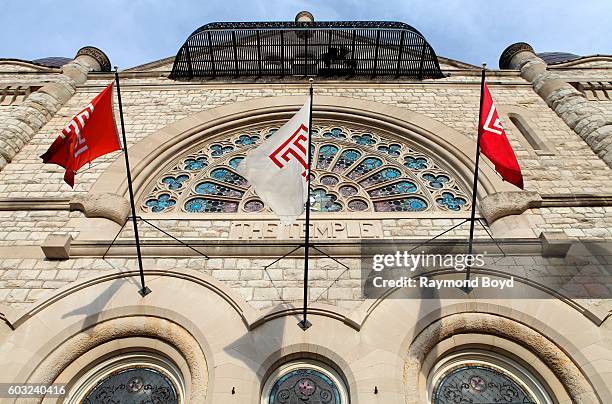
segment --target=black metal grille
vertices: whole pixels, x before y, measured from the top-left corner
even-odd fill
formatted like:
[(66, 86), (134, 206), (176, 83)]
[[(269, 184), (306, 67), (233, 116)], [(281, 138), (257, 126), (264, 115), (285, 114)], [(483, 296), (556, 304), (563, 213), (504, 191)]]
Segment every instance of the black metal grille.
[(374, 77), (404, 77), (416, 79), (439, 78), (443, 76), (434, 50), (419, 32), (407, 24), (396, 22), (341, 21), (337, 22), (307, 22), (213, 23), (205, 25), (191, 34), (177, 53), (170, 78), (179, 79), (256, 76), (273, 76)]

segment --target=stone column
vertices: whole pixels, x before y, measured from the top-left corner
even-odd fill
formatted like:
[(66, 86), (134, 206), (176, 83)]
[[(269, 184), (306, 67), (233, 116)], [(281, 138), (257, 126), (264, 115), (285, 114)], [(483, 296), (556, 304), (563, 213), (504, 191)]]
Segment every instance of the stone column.
[(556, 78), (554, 73), (547, 70), (547, 64), (536, 55), (532, 47), (526, 43), (515, 43), (504, 50), (498, 62), (501, 69), (514, 69), (520, 71), (521, 76), (533, 84), (533, 88), (545, 101), (564, 121), (571, 128), (591, 147), (594, 152), (612, 168), (612, 116), (592, 102), (588, 101), (583, 94), (563, 80)]
[(110, 62), (107, 56), (100, 50), (94, 47), (85, 47), (80, 49), (74, 59), (62, 67), (62, 72), (57, 82), (47, 84), (28, 96), (11, 117), (0, 123), (0, 170), (4, 168), (14, 157), (54, 115), (76, 91), (76, 86), (84, 83), (87, 79), (87, 74), (91, 71), (110, 71)]

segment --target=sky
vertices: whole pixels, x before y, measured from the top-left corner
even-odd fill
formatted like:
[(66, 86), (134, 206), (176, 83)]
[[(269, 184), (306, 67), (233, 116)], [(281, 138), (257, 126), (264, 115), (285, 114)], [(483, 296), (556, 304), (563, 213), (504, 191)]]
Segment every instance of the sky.
[(299, 10), (309, 10), (318, 21), (333, 20), (386, 20), (406, 22), (419, 30), (433, 47), (438, 55), (478, 65), (486, 62), (490, 68), (497, 68), (500, 54), (508, 45), (520, 41), (530, 43), (537, 52), (562, 51), (581, 55), (612, 54), (612, 0), (328, 0), (106, 0), (102, 1), (88, 0), (75, 1), (57, 0), (0, 0), (0, 24), (3, 33), (0, 39), (0, 58), (15, 58), (29, 60), (51, 56), (73, 57), (82, 46), (97, 46), (108, 55), (112, 64), (124, 69), (174, 55), (191, 32), (207, 23), (217, 21), (292, 21)]

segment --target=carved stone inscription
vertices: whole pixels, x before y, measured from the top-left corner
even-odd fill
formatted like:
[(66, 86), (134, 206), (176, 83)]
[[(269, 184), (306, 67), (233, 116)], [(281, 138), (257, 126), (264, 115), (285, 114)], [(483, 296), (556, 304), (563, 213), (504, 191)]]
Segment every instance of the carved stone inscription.
[[(383, 234), (381, 222), (377, 220), (317, 220), (310, 223), (310, 235), (312, 239), (373, 239), (382, 238)], [(230, 230), (230, 239), (267, 239), (271, 240), (278, 239), (282, 240), (301, 239), (304, 237), (305, 223), (295, 223), (290, 226), (284, 226), (275, 221), (233, 221)]]

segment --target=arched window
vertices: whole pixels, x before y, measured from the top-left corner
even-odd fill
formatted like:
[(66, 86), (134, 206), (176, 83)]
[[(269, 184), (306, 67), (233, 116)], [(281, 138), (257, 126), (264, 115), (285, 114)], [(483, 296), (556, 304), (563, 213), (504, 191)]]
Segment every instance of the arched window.
[(512, 124), (516, 127), (523, 137), (528, 142), (531, 147), (537, 154), (544, 155), (550, 155), (554, 154), (551, 149), (536, 133), (528, 124), (524, 118), (520, 115), (511, 111), (508, 116)]
[[(434, 211), (460, 212), (469, 211), (470, 199), (466, 191), (445, 163), (419, 146), (357, 125), (333, 125), (323, 122), (315, 122), (313, 136), (313, 212), (411, 212)], [(265, 212), (267, 208), (236, 169), (246, 152), (274, 134), (278, 127), (268, 125), (249, 128), (207, 141), (173, 161), (148, 187), (141, 200), (140, 206), (143, 211), (151, 213), (183, 212), (188, 213), (240, 213)]]
[(69, 393), (65, 402), (69, 404), (120, 403), (143, 402), (173, 404), (184, 404), (184, 384), (179, 370), (174, 364), (165, 358), (152, 353), (144, 352), (120, 355), (109, 359), (93, 367), (75, 382)]
[(474, 404), (495, 403), (518, 404), (551, 404), (552, 400), (543, 386), (527, 369), (511, 359), (492, 352), (476, 350), (471, 350), (452, 354), (441, 360), (433, 369), (428, 380), (430, 399), (431, 403), (438, 404), (470, 403)]
[(262, 404), (289, 404), (305, 402), (312, 404), (349, 404), (348, 391), (344, 382), (340, 375), (329, 367), (314, 361), (293, 361), (282, 366), (270, 375), (262, 391)]

